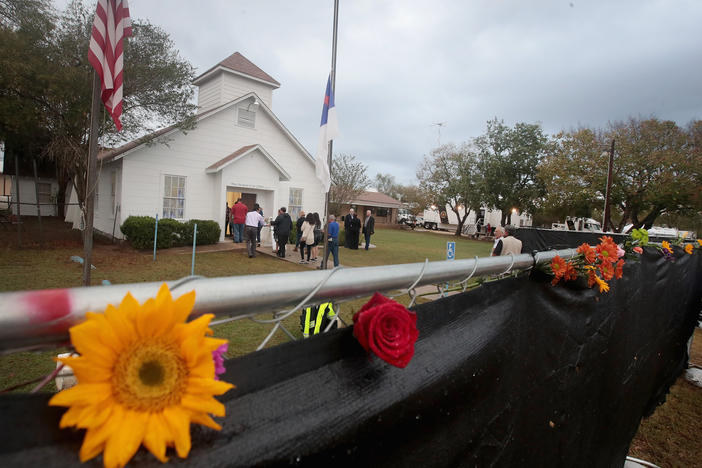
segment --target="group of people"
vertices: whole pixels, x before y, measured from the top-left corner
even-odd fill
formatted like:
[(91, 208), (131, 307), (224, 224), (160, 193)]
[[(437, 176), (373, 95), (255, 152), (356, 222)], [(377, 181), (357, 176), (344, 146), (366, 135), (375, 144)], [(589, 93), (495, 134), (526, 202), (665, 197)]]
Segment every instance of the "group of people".
[(372, 215), (371, 210), (367, 210), (365, 218), (362, 225), (360, 220), (356, 215), (355, 211), (352, 207), (344, 218), (345, 242), (345, 247), (354, 250), (358, 249), (359, 243), (359, 234), (362, 233), (365, 239), (365, 250), (369, 250), (371, 236), (374, 234), (375, 219)]
[[(225, 237), (228, 227), (233, 239), (233, 243), (241, 243), (245, 241), (245, 232), (247, 225), (247, 216), (250, 211), (255, 211), (260, 214), (261, 219), (263, 219), (263, 212), (259, 205), (255, 204), (251, 210), (239, 198), (234, 205), (230, 208), (227, 201), (225, 213)], [(260, 246), (260, 235), (262, 227), (265, 225), (265, 221), (261, 221), (256, 227), (256, 244)]]
[[(250, 209), (239, 198), (236, 203), (230, 208), (227, 202), (225, 216), (225, 235), (228, 228), (235, 243), (247, 242), (247, 252), (250, 258), (255, 257), (256, 253), (256, 247), (260, 245), (260, 237), (261, 229), (265, 224), (262, 210), (257, 203)], [(319, 253), (319, 247), (323, 242), (324, 236), (321, 219), (318, 213), (306, 213), (302, 210), (296, 222), (297, 236), (294, 251), (299, 251), (301, 258), (299, 263), (305, 264), (317, 262)], [(348, 214), (343, 219), (345, 233), (345, 247), (351, 249), (358, 249), (359, 243), (359, 235), (363, 233), (365, 241), (365, 250), (369, 249), (371, 237), (374, 233), (375, 219), (372, 215), (371, 210), (367, 210), (363, 223), (357, 216), (354, 209), (350, 209)], [(276, 218), (270, 223), (274, 230), (274, 237), (277, 248), (276, 252), (278, 257), (285, 258), (286, 248), (293, 225), (293, 221), (287, 211), (286, 207), (281, 207)], [(333, 256), (333, 262), (335, 267), (339, 265), (339, 237), (340, 227), (335, 215), (330, 215), (328, 223), (328, 247), (324, 263), (328, 261), (329, 255)]]

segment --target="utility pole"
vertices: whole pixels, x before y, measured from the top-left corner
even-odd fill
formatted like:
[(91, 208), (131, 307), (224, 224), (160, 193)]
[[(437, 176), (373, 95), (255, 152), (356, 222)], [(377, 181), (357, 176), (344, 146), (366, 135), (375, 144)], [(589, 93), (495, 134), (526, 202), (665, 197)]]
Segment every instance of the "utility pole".
[(612, 139), (609, 157), (608, 173), (606, 189), (604, 210), (603, 229), (604, 232), (607, 232), (607, 227), (611, 221), (610, 216), (610, 200), (612, 180), (613, 165), (615, 144), (615, 139)]

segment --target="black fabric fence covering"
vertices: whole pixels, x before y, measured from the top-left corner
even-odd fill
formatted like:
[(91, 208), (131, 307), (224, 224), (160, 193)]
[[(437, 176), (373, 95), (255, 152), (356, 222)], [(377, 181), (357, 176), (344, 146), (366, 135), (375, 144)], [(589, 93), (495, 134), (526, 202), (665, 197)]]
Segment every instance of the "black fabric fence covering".
[[(539, 274), (487, 283), (473, 291), (417, 306), (419, 336), (413, 361), (403, 370), (367, 358), (347, 328), (299, 342), (293, 342), (228, 361), (225, 379), (238, 387), (225, 396), (227, 411), (222, 432), (193, 427), (193, 448), (187, 461), (172, 455), (170, 462), (192, 466), (361, 466), (371, 467), (506, 466), (621, 467), (642, 417), (655, 409), (687, 362), (686, 343), (694, 328), (702, 294), (702, 254), (688, 255), (676, 249), (676, 262), (665, 261), (655, 249), (647, 248), (640, 262), (627, 262), (622, 280), (613, 281), (610, 293), (600, 294), (582, 284), (550, 286), (549, 278)], [(47, 408), (48, 395), (0, 397), (1, 430), (0, 466), (79, 466), (78, 449), (83, 433), (57, 429), (61, 409)], [(162, 466), (142, 448), (132, 462), (133, 466)]]
[[(596, 245), (600, 243), (600, 238), (605, 235), (612, 237), (615, 243), (621, 244), (630, 236), (627, 234), (601, 233), (544, 229), (532, 228), (518, 228), (515, 233), (514, 236), (522, 241), (522, 253), (529, 253), (535, 251), (539, 251), (570, 248), (575, 248), (579, 246), (583, 243), (587, 243), (591, 245)], [(663, 240), (672, 240), (669, 238), (663, 238), (651, 236), (648, 238), (652, 242), (659, 242)]]

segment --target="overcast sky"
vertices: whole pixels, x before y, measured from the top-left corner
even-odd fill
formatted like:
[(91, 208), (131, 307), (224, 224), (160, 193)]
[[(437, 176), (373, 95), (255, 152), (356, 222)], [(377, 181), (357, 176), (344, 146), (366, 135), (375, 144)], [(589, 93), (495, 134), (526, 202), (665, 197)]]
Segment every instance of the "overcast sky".
[[(700, 52), (702, 1), (648, 0), (549, 0), (439, 0), (340, 0), (336, 103), (342, 135), (334, 143), (335, 152), (351, 153), (368, 165), (371, 178), (378, 172), (393, 174), (400, 183), (412, 183), (418, 162), (437, 145), (438, 127), (432, 123), (445, 122), (441, 130), (441, 143), (464, 141), (484, 133), (486, 121), (496, 116), (510, 125), (520, 121), (541, 123), (547, 133), (583, 126), (603, 126), (610, 121), (636, 116), (672, 119), (683, 125), (702, 116), (702, 56)], [(132, 18), (146, 18), (169, 33), (181, 55), (195, 65), (198, 75), (237, 50), (283, 85), (273, 93), (273, 110), (311, 153), (315, 151), (325, 84), (330, 67), (333, 12), (333, 0), (210, 0), (129, 0)]]

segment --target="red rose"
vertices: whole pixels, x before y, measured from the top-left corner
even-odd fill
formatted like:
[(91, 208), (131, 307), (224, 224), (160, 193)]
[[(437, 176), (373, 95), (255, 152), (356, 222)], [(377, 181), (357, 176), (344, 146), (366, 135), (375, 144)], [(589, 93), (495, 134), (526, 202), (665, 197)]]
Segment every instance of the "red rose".
[(383, 296), (376, 292), (367, 304), (363, 306), (353, 317), (354, 326), (353, 333), (363, 348), (368, 352), (372, 352), (381, 359), (394, 366), (401, 368), (406, 367), (414, 355), (414, 345), (418, 336), (418, 331), (416, 327), (416, 314), (411, 312), (405, 307), (397, 302)]

